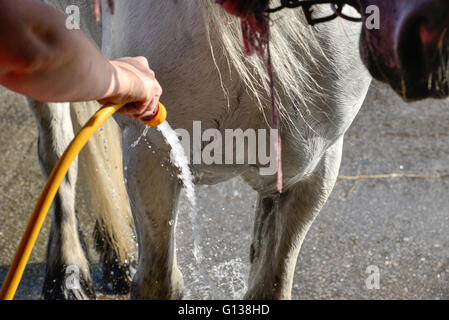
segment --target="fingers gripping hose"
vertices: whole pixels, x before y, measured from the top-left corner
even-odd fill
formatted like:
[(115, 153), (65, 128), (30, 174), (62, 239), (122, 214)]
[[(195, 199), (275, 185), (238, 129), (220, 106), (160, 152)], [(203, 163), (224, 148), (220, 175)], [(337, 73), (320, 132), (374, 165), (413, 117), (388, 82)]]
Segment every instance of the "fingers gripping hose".
[[(16, 253), (0, 292), (0, 300), (12, 300), (16, 292), (32, 250), (54, 198), (62, 182), (72, 163), (93, 134), (97, 131), (104, 122), (124, 105), (114, 105), (101, 108), (87, 123), (73, 140), (59, 160), (57, 164), (51, 173), (38, 201)], [(167, 114), (165, 107), (160, 102), (154, 115), (142, 120), (147, 126), (157, 126), (165, 121)]]

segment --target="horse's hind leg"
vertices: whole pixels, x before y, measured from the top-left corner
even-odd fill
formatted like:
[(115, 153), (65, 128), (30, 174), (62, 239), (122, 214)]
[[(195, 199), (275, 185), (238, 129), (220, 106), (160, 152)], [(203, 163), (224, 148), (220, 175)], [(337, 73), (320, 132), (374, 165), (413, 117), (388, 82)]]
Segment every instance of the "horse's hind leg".
[(290, 299), (295, 266), (300, 248), (309, 228), (325, 202), (331, 191), (337, 178), (341, 157), (342, 141), (339, 141), (327, 152), (313, 174), (305, 180), (298, 183), (280, 196), (259, 196), (256, 212), (255, 224), (250, 256), (251, 266), (248, 289), (244, 299)]
[[(75, 162), (71, 167), (66, 177), (63, 181), (55, 198), (53, 206), (53, 216), (49, 241), (47, 247), (46, 272), (43, 293), (43, 299), (86, 299), (95, 297), (91, 278), (89, 265), (75, 212), (75, 188), (77, 176), (77, 163)], [(51, 104), (29, 101), (29, 105), (36, 118), (39, 128), (38, 154), (43, 175), (47, 178), (61, 155), (74, 136), (70, 116), (69, 105), (60, 103)]]
[[(95, 246), (100, 256), (100, 262), (103, 272), (103, 288), (107, 293), (124, 294), (129, 292), (134, 269), (133, 265), (135, 261), (135, 244), (133, 232), (133, 220), (126, 190), (124, 183), (122, 160), (121, 135), (120, 130), (111, 117), (90, 140), (80, 155), (78, 192), (85, 198), (89, 200), (90, 213), (95, 217), (96, 221), (94, 232)], [(72, 104), (71, 116), (75, 131), (79, 130), (100, 107), (98, 103), (92, 102)]]
[[(132, 299), (178, 299), (182, 298), (183, 284), (182, 276), (176, 264), (175, 233), (176, 206), (181, 186), (174, 170), (168, 172), (168, 163), (161, 167), (161, 162), (158, 157), (158, 153), (154, 154), (141, 142), (129, 155), (125, 155), (125, 164), (128, 168), (125, 175), (127, 179), (128, 192), (131, 202), (137, 232), (139, 248), (138, 270), (133, 280), (131, 295)], [(138, 136), (124, 137), (124, 146), (130, 145)]]

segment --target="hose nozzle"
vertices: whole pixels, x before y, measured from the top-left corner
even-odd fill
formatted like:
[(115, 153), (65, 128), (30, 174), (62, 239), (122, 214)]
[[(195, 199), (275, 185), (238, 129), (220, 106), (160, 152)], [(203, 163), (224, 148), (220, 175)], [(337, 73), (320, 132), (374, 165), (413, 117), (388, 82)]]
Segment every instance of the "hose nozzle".
[(154, 127), (158, 126), (163, 123), (166, 119), (167, 115), (167, 111), (164, 105), (160, 102), (158, 102), (158, 104), (153, 114), (151, 115), (140, 118), (141, 121), (146, 125), (150, 127)]

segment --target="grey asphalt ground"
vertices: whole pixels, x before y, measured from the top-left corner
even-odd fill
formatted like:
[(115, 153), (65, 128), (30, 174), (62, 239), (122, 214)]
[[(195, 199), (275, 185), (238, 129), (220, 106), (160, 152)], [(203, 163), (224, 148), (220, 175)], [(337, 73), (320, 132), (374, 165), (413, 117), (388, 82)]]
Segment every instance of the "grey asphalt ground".
[[(449, 101), (428, 101), (406, 105), (384, 85), (375, 82), (371, 89), (365, 105), (347, 134), (340, 175), (347, 176), (389, 174), (386, 178), (350, 180), (340, 179), (324, 209), (313, 225), (305, 241), (297, 264), (293, 289), (293, 299), (449, 299)], [(37, 128), (23, 98), (0, 89), (0, 281), (3, 279), (43, 184), (37, 160)], [(217, 289), (215, 297), (237, 299), (242, 297), (246, 284), (255, 197), (255, 193), (237, 178), (222, 184), (197, 188), (202, 248), (206, 259), (204, 267)], [(199, 274), (192, 253), (191, 227), (188, 216), (188, 207), (184, 199), (180, 206), (177, 237), (179, 266), (184, 275), (187, 299), (211, 299), (207, 282)], [(44, 273), (44, 255), (50, 219), (47, 219), (17, 295), (18, 299), (38, 299)], [(379, 289), (368, 289), (365, 283), (368, 266), (375, 266), (380, 270)], [(91, 235), (93, 220), (81, 209), (81, 223), (86, 234)], [(394, 174), (413, 174), (426, 176), (421, 178), (394, 177)], [(98, 289), (101, 271), (95, 266), (95, 277)], [(96, 254), (91, 248), (92, 264), (96, 264)], [(124, 298), (99, 295), (105, 299)]]

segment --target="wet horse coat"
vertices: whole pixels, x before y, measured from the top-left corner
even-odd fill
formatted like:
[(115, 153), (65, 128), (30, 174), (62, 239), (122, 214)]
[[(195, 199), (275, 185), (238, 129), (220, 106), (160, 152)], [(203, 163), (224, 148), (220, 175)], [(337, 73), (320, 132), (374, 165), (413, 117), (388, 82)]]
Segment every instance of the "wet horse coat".
[[(283, 148), (284, 192), (279, 196), (276, 187), (276, 175), (262, 176), (258, 173), (261, 165), (190, 165), (197, 184), (214, 184), (239, 175), (259, 194), (257, 206), (253, 240), (250, 251), (251, 268), (246, 299), (290, 298), (294, 267), (301, 244), (311, 224), (329, 195), (337, 178), (341, 156), (343, 137), (362, 104), (371, 80), (359, 57), (358, 44), (360, 25), (336, 21), (310, 29), (300, 12), (291, 11), (273, 16), (271, 40), (273, 65), (278, 80), (276, 90), (280, 102)], [(226, 15), (213, 1), (148, 1), (116, 2), (115, 15), (104, 14), (102, 51), (109, 58), (124, 56), (143, 55), (148, 58), (164, 90), (163, 100), (168, 109), (168, 120), (173, 128), (182, 128), (192, 134), (193, 120), (200, 120), (203, 129), (216, 129), (223, 133), (225, 129), (269, 129), (271, 112), (265, 66), (257, 57), (246, 59), (242, 45), (239, 20)], [(182, 293), (182, 278), (176, 263), (174, 230), (168, 222), (176, 219), (176, 204), (181, 187), (172, 167), (171, 172), (153, 169), (163, 164), (170, 167), (169, 148), (164, 146), (160, 136), (155, 129), (147, 137), (160, 150), (155, 155), (144, 146), (139, 146), (131, 152), (124, 151), (124, 163), (128, 168), (125, 175), (138, 235), (139, 249), (138, 270), (133, 281), (132, 298), (179, 298)], [(129, 146), (142, 133), (143, 125), (117, 116), (123, 135), (123, 146)]]
[[(240, 175), (258, 194), (253, 239), (250, 251), (251, 271), (246, 299), (290, 299), (294, 268), (301, 245), (311, 224), (330, 194), (338, 175), (344, 135), (357, 113), (366, 95), (371, 79), (360, 59), (358, 45), (361, 26), (341, 20), (310, 28), (299, 11), (287, 11), (272, 16), (271, 44), (272, 60), (277, 80), (275, 90), (279, 105), (283, 146), (283, 194), (278, 194), (275, 175), (260, 176), (261, 163), (240, 165), (194, 164), (190, 165), (196, 184), (214, 184)], [(202, 130), (215, 129), (224, 134), (225, 129), (268, 130), (272, 127), (268, 80), (264, 63), (257, 57), (247, 58), (242, 43), (239, 20), (229, 16), (212, 0), (190, 1), (135, 0), (131, 1), (117, 1), (114, 15), (103, 9), (102, 52), (109, 58), (144, 55), (148, 58), (164, 90), (163, 100), (168, 110), (168, 121), (173, 128), (187, 130), (192, 137), (193, 121), (201, 121)], [(139, 244), (138, 268), (133, 280), (132, 297), (143, 299), (172, 299), (182, 297), (183, 281), (176, 260), (175, 229), (170, 222), (175, 220), (178, 197), (182, 187), (169, 157), (169, 148), (155, 129), (150, 132), (147, 139), (159, 152), (153, 153), (142, 144), (130, 150), (129, 146), (142, 134), (144, 124), (116, 116), (122, 135), (124, 173)], [(73, 172), (66, 188), (59, 193), (62, 208), (56, 207), (51, 239), (60, 239), (50, 242), (47, 275), (49, 288), (45, 291), (47, 297), (84, 298), (92, 295), (88, 264), (76, 231), (77, 227), (74, 209), (74, 186), (77, 172)], [(52, 163), (74, 132), (66, 125), (71, 122), (68, 108), (52, 104), (33, 104), (40, 126), (41, 163)], [(94, 184), (99, 196), (107, 199), (112, 186), (122, 195), (115, 205), (103, 210), (108, 213), (116, 208), (115, 214), (104, 214), (99, 220), (111, 226), (123, 226), (127, 209), (120, 179), (102, 180), (104, 172), (96, 174)], [(99, 149), (93, 148), (85, 162), (88, 167), (99, 168), (111, 161), (121, 167), (117, 128), (104, 128), (107, 136), (95, 142)], [(83, 288), (75, 293), (63, 286), (64, 269), (69, 264), (82, 265)], [(114, 234), (118, 228), (110, 227), (103, 233), (114, 245), (120, 233)], [(113, 269), (129, 275), (128, 266), (123, 258)], [(56, 129), (66, 126), (67, 139), (60, 141)], [(115, 148), (99, 155), (103, 141)], [(61, 148), (49, 153), (53, 144), (49, 141), (60, 142)], [(99, 32), (94, 26), (86, 26), (98, 40)], [(118, 257), (122, 244), (108, 254)], [(124, 256), (130, 256), (130, 250), (126, 247)], [(52, 284), (52, 277), (58, 279), (56, 286)], [(160, 171), (161, 162), (168, 169)], [(76, 123), (82, 120), (71, 119)]]

